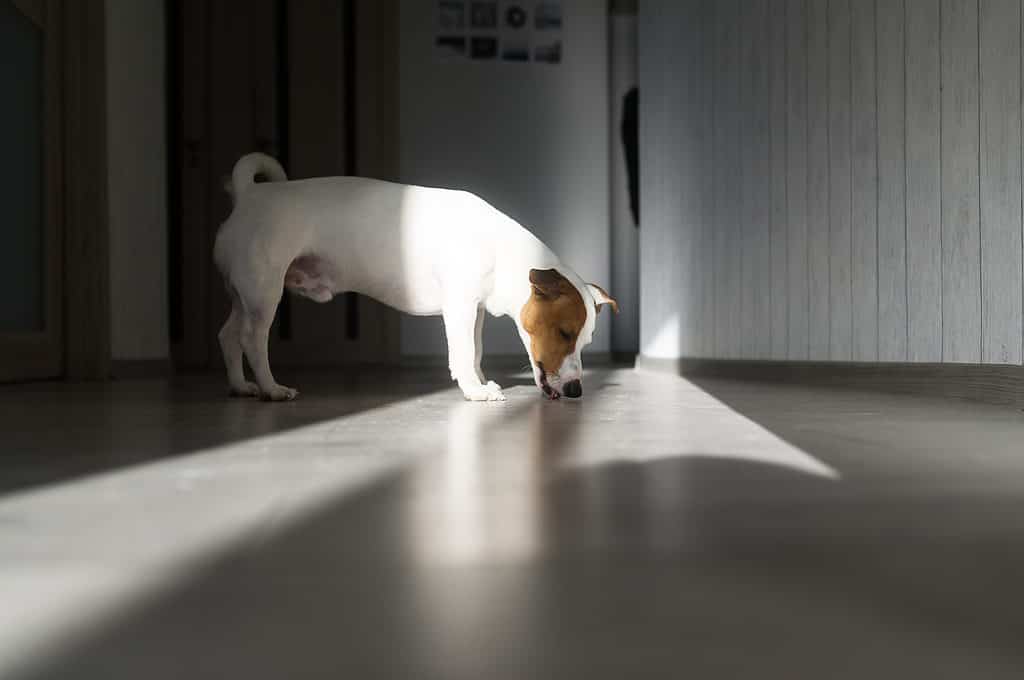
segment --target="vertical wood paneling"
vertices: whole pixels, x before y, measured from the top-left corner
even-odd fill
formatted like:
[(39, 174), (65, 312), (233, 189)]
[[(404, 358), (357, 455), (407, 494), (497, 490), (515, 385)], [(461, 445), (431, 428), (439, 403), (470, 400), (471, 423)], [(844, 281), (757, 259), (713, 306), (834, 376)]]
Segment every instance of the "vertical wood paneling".
[(829, 0), (828, 33), (829, 184), (829, 310), (830, 314), (829, 355), (831, 359), (849, 361), (852, 356), (851, 236), (851, 96), (850, 66), (851, 44), (850, 0)]
[(981, 352), (981, 278), (980, 265), (978, 27), (977, 0), (943, 0), (941, 11), (942, 95), (941, 99), (942, 181), (942, 279), (943, 361), (978, 363)]
[(937, 362), (942, 360), (942, 238), (940, 222), (940, 13), (938, 0), (905, 0), (906, 75), (906, 148), (908, 360), (918, 362)]
[(805, 0), (788, 0), (786, 23), (786, 60), (787, 64), (786, 105), (786, 155), (787, 281), (788, 304), (787, 317), (788, 335), (787, 358), (800, 360), (809, 358), (809, 325), (808, 218), (808, 164), (807, 141), (808, 134), (807, 61), (807, 20)]
[(724, 166), (725, 148), (732, 133), (728, 124), (727, 101), (726, 94), (730, 88), (725, 67), (725, 46), (728, 36), (728, 27), (732, 20), (725, 3), (713, 0), (710, 4), (711, 12), (711, 25), (708, 34), (713, 40), (713, 50), (711, 66), (713, 99), (711, 169), (713, 180), (713, 205), (712, 262), (714, 298), (712, 311), (714, 332), (713, 336), (712, 355), (718, 357), (728, 357), (726, 345), (729, 332), (727, 325), (727, 308), (731, 301), (727, 291), (729, 273), (727, 251), (728, 205), (736, 200), (728, 189), (730, 177)]
[[(679, 290), (680, 262), (685, 262), (684, 247), (679, 238), (684, 227), (681, 211), (680, 192), (671, 190), (683, 183), (684, 140), (681, 131), (683, 127), (680, 114), (685, 103), (682, 91), (683, 83), (682, 55), (676, 42), (681, 28), (680, 3), (665, 3), (660, 13), (658, 46), (662, 63), (669, 67), (660, 69), (662, 85), (652, 102), (655, 127), (651, 131), (667, 151), (661, 153), (658, 164), (657, 190), (670, 192), (660, 199), (657, 211), (649, 216), (658, 232), (652, 241), (648, 259), (659, 262), (660, 275), (653, 284), (669, 290)], [(675, 345), (682, 355), (686, 308), (683, 303), (685, 292), (681, 291), (672, 306), (664, 305), (653, 315), (664, 343)]]
[[(685, 113), (682, 123), (682, 153), (684, 160), (684, 175), (681, 182), (681, 187), (695, 187), (700, 183), (703, 172), (700, 117), (700, 97), (701, 93), (699, 28), (700, 0), (687, 0), (680, 4), (680, 29), (685, 41), (682, 51), (683, 62), (681, 66), (685, 80), (680, 89), (684, 100), (681, 107)], [(681, 274), (685, 304), (680, 317), (682, 344), (681, 355), (694, 356), (700, 344), (700, 333), (694, 321), (699, 313), (701, 300), (701, 271), (704, 261), (703, 254), (700, 250), (700, 235), (702, 227), (702, 198), (690, 191), (682, 191), (683, 199), (683, 235), (686, 240), (685, 255), (686, 271)]]
[(760, 179), (757, 170), (758, 151), (756, 147), (757, 132), (756, 125), (759, 104), (755, 93), (758, 68), (755, 62), (759, 57), (758, 50), (763, 48), (758, 39), (758, 33), (763, 31), (763, 26), (755, 27), (753, 22), (763, 4), (762, 0), (742, 0), (737, 19), (739, 53), (738, 58), (738, 75), (737, 130), (740, 162), (737, 188), (738, 210), (737, 231), (738, 235), (740, 291), (739, 342), (739, 357), (752, 358), (756, 356), (757, 334), (755, 323), (755, 308), (757, 301), (757, 268), (755, 263), (758, 255), (757, 214), (757, 185)]
[(773, 0), (769, 6), (770, 58), (769, 90), (770, 94), (770, 206), (770, 321), (769, 325), (770, 341), (768, 356), (777, 359), (787, 358), (788, 322), (788, 251), (786, 201), (787, 186), (786, 143), (787, 62), (786, 57), (787, 43), (787, 0)]
[(829, 199), (830, 176), (829, 147), (829, 121), (828, 80), (829, 76), (828, 29), (828, 0), (807, 0), (807, 107), (808, 111), (807, 190), (809, 300), (810, 360), (828, 360), (830, 347), (830, 325), (829, 306), (830, 302)]
[[(651, 69), (672, 71), (648, 81), (677, 92), (648, 94), (652, 113), (645, 136), (645, 201), (662, 204), (644, 212), (678, 234), (650, 234), (645, 251), (663, 266), (689, 269), (676, 284), (682, 298), (651, 307), (664, 315), (679, 311), (681, 351), (699, 356), (882, 361), (1021, 363), (1024, 358), (1024, 245), (1022, 241), (1022, 7), (1014, 0), (692, 0), (687, 11), (673, 3), (657, 3), (661, 20), (644, 20), (643, 29), (658, 39), (640, 43)], [(666, 15), (684, 23), (665, 27)]]
[(742, 56), (740, 68), (744, 101), (741, 106), (743, 141), (740, 154), (744, 193), (742, 199), (743, 211), (741, 229), (743, 300), (741, 321), (743, 332), (743, 356), (750, 358), (767, 358), (770, 350), (770, 194), (771, 182), (770, 143), (769, 74), (770, 36), (766, 30), (768, 23), (768, 0), (749, 0), (741, 13), (741, 25), (745, 27), (740, 42)]
[(672, 193), (663, 197), (657, 216), (660, 224), (660, 251), (650, 255), (663, 263), (660, 285), (679, 292), (672, 305), (656, 317), (662, 319), (662, 336), (666, 342), (675, 344), (680, 354), (687, 354), (688, 310), (682, 275), (689, 263), (686, 236), (687, 222), (685, 212), (686, 197), (683, 192), (672, 190), (680, 186), (687, 186), (687, 151), (686, 108), (687, 104), (685, 51), (678, 41), (685, 29), (684, 2), (667, 3), (661, 15), (662, 28), (661, 47), (667, 77), (657, 105), (663, 112), (659, 114), (658, 132), (661, 143), (668, 152), (661, 155), (662, 186)]
[(741, 347), (740, 308), (741, 255), (738, 222), (739, 215), (736, 188), (740, 175), (738, 130), (738, 100), (739, 88), (738, 65), (738, 4), (736, 0), (721, 0), (715, 4), (716, 64), (715, 105), (715, 145), (716, 181), (715, 194), (716, 238), (715, 258), (716, 298), (716, 350), (722, 357), (735, 358), (739, 356)]
[(715, 249), (717, 226), (715, 219), (715, 169), (717, 165), (715, 161), (715, 67), (716, 43), (714, 30), (715, 0), (704, 0), (700, 7), (701, 89), (702, 93), (701, 110), (701, 153), (704, 163), (700, 186), (702, 197), (702, 227), (700, 235), (701, 251), (704, 262), (702, 267), (701, 332), (701, 356), (716, 357), (715, 334)]
[(664, 285), (666, 262), (661, 258), (667, 226), (662, 213), (665, 203), (664, 198), (668, 189), (665, 165), (667, 153), (658, 141), (663, 127), (669, 124), (664, 104), (668, 87), (667, 78), (668, 70), (663, 67), (667, 57), (666, 2), (653, 0), (647, 4), (638, 19), (638, 30), (644, 37), (644, 44), (638, 55), (638, 77), (646, 95), (638, 100), (639, 116), (638, 144), (645, 152), (641, 154), (641, 173), (644, 178), (639, 187), (644, 225), (639, 244), (640, 269), (642, 278), (640, 289), (641, 348), (645, 353), (660, 352), (653, 346), (661, 341), (662, 325), (674, 312), (669, 309), (663, 296), (650, 294)]
[(982, 362), (1020, 364), (1022, 360), (1021, 124), (1021, 3), (1017, 0), (981, 0), (979, 5), (981, 146), (980, 150), (981, 186)]
[(877, 0), (877, 58), (878, 154), (878, 287), (879, 359), (883, 361), (907, 361), (907, 318), (906, 217), (905, 106), (905, 81), (904, 0)]
[(676, 291), (673, 295), (641, 295), (644, 350), (664, 356), (694, 354), (699, 328), (699, 291), (702, 280), (703, 260), (698, 239), (702, 218), (700, 192), (679, 189), (695, 186), (703, 170), (703, 159), (700, 154), (700, 131), (695, 113), (699, 106), (702, 94), (696, 81), (699, 27), (694, 25), (696, 0), (651, 3), (642, 18), (641, 30), (649, 39), (639, 59), (640, 77), (648, 93), (640, 99), (641, 112), (640, 129), (642, 147), (658, 149), (643, 156), (643, 173), (649, 179), (641, 185), (644, 221), (640, 250), (643, 287), (656, 291)]
[(772, 203), (772, 125), (771, 84), (773, 45), (770, 29), (773, 0), (761, 0), (761, 4), (756, 13), (754, 25), (757, 35), (758, 50), (752, 56), (759, 66), (754, 83), (754, 99), (757, 104), (755, 143), (757, 147), (757, 226), (756, 230), (758, 245), (755, 261), (757, 286), (754, 311), (757, 340), (755, 358), (768, 359), (771, 354), (771, 225)]
[[(695, 126), (692, 110), (697, 108), (700, 94), (694, 85), (696, 47), (690, 37), (698, 34), (691, 11), (694, 2), (661, 2), (648, 5), (640, 29), (648, 38), (639, 60), (639, 74), (648, 94), (640, 99), (641, 114), (640, 139), (642, 147), (658, 150), (643, 156), (643, 171), (648, 180), (641, 185), (645, 229), (640, 244), (640, 261), (646, 290), (675, 291), (674, 295), (641, 295), (644, 351), (661, 355), (692, 355), (695, 330), (693, 296), (701, 262), (696, 253), (694, 230), (700, 225), (699, 196), (696, 191), (679, 191), (680, 187), (692, 186), (702, 169), (703, 161), (695, 152), (699, 131)], [(677, 49), (681, 37), (686, 49)]]
[(877, 141), (875, 1), (853, 0), (851, 4), (851, 90), (852, 211), (851, 228), (852, 257), (851, 268), (852, 290), (852, 358), (856, 361), (876, 361), (878, 357), (878, 290), (877, 189), (878, 181), (876, 145)]
[(734, 192), (737, 184), (750, 169), (741, 163), (740, 68), (740, 47), (739, 18), (747, 0), (720, 0), (723, 10), (722, 17), (726, 19), (723, 29), (722, 55), (724, 108), (727, 134), (722, 137), (721, 156), (723, 168), (733, 183), (733, 193), (724, 200), (726, 248), (726, 305), (725, 324), (727, 331), (724, 340), (725, 357), (735, 358), (742, 357), (742, 275), (743, 227), (740, 210), (740, 202)]

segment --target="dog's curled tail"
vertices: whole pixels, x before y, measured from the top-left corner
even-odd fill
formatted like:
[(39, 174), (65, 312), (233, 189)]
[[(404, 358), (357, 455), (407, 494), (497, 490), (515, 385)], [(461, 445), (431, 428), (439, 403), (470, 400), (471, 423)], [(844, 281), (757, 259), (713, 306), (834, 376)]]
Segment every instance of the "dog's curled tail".
[(287, 181), (287, 177), (282, 167), (278, 161), (266, 154), (255, 152), (241, 157), (234, 166), (230, 180), (225, 182), (225, 188), (236, 202), (244, 191), (254, 184), (256, 175), (262, 174), (271, 182)]

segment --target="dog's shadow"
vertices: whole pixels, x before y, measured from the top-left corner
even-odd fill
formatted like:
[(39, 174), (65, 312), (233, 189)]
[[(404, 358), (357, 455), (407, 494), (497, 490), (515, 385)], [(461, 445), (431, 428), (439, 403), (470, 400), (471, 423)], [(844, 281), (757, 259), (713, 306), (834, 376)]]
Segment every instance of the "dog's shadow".
[(520, 367), (502, 366), (488, 367), (486, 359), (483, 364), (483, 372), (487, 379), (496, 382), (504, 388), (527, 386), (536, 386), (529, 365)]
[[(529, 367), (521, 370), (505, 368), (496, 368), (489, 371), (485, 364), (483, 372), (488, 379), (497, 382), (504, 389), (515, 387), (536, 387)], [(622, 383), (609, 381), (605, 371), (596, 371), (585, 373), (584, 382), (592, 390), (602, 390), (620, 386)], [(591, 381), (585, 380), (589, 376)]]
[(535, 382), (531, 379), (527, 379), (520, 376), (505, 374), (496, 371), (489, 379), (493, 380), (504, 388), (519, 387), (535, 387)]

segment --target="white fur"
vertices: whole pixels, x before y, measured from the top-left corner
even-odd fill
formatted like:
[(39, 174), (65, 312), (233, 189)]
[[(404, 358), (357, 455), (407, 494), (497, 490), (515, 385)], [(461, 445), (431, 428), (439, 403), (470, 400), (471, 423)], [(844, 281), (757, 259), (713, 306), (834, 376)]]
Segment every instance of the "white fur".
[[(219, 335), (232, 392), (282, 400), (295, 397), (295, 390), (278, 385), (271, 374), (267, 352), (268, 333), (291, 263), (300, 257), (313, 255), (326, 265), (311, 275), (293, 271), (288, 288), (322, 302), (341, 292), (356, 291), (412, 315), (443, 315), (448, 345), (450, 371), (468, 400), (504, 400), (501, 388), (480, 374), (482, 311), (513, 317), (528, 354), (531, 340), (521, 324), (520, 312), (530, 295), (529, 269), (556, 269), (578, 289), (584, 301), (588, 316), (573, 353), (560, 367), (548, 367), (553, 388), (582, 377), (581, 349), (591, 342), (596, 315), (592, 290), (534, 235), (478, 197), (468, 192), (406, 185), (355, 177), (330, 177), (287, 182), (279, 163), (264, 154), (249, 154), (238, 161), (232, 174), (231, 190), (236, 206), (218, 233), (213, 254), (233, 300), (232, 312)], [(258, 386), (245, 381), (242, 369), (242, 352), (250, 361)], [(255, 174), (263, 173), (271, 182), (254, 183)], [(531, 354), (536, 383), (542, 379)]]

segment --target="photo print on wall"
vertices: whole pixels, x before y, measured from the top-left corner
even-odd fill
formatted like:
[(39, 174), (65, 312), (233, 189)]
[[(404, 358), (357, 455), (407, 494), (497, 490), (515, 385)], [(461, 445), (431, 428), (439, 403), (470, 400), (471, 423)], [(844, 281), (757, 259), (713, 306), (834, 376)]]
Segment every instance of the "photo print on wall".
[(472, 1), (470, 8), (470, 27), (473, 29), (496, 29), (498, 25), (498, 4), (496, 0), (484, 1)]
[(529, 43), (525, 39), (521, 40), (515, 39), (503, 39), (502, 44), (502, 59), (506, 61), (523, 62), (529, 61), (530, 57)]
[(497, 57), (498, 47), (498, 42), (497, 38), (488, 36), (477, 36), (471, 38), (470, 45), (470, 56), (474, 59), (493, 59)]
[(462, 30), (465, 26), (465, 2), (462, 0), (439, 0), (438, 5), (438, 30), (445, 32), (449, 32), (458, 30)]
[(438, 51), (442, 56), (449, 57), (463, 57), (466, 53), (466, 38), (463, 36), (438, 36), (435, 41)]
[(549, 43), (539, 44), (535, 47), (534, 54), (535, 61), (556, 64), (561, 62), (561, 50), (562, 48), (560, 39)]
[(535, 28), (538, 30), (560, 30), (562, 26), (562, 9), (560, 4), (555, 2), (542, 2), (537, 4), (534, 15), (535, 19)]
[(504, 27), (515, 30), (521, 29), (526, 25), (528, 18), (527, 10), (520, 4), (508, 4), (504, 11)]
[(558, 1), (531, 2), (527, 0), (437, 0), (437, 31), (434, 42), (436, 54), (446, 60), (498, 61), (520, 63), (559, 64), (563, 58), (563, 4)]

